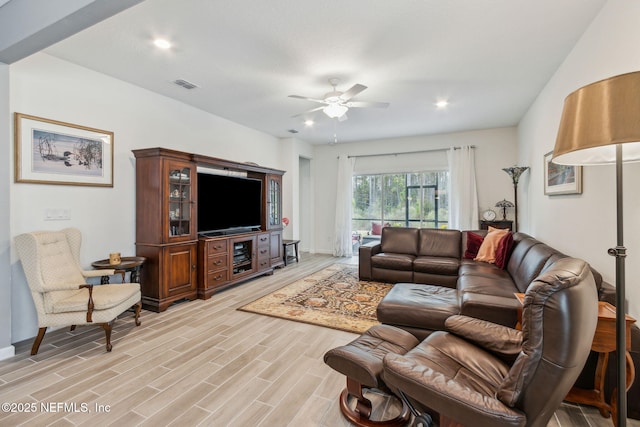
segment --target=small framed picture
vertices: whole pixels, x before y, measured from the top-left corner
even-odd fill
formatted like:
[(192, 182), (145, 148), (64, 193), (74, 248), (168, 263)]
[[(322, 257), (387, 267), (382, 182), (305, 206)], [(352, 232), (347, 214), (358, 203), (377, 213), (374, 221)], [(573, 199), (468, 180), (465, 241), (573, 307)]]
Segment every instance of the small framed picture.
[(26, 183), (113, 187), (113, 132), (23, 114), (15, 112), (15, 182)]
[(557, 195), (578, 194), (582, 194), (582, 166), (571, 166), (554, 164), (551, 160), (553, 152), (550, 152), (544, 155), (544, 195)]

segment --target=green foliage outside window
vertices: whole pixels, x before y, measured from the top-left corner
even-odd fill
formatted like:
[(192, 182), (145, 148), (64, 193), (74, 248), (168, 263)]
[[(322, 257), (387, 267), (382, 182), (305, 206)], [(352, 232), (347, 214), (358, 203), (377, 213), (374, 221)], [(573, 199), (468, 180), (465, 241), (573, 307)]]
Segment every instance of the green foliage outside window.
[(428, 172), (376, 175), (358, 175), (353, 177), (352, 229), (361, 233), (370, 231), (372, 222), (394, 226), (428, 228), (447, 228), (448, 218), (448, 198), (446, 191), (448, 180), (448, 171), (439, 171), (437, 172)]

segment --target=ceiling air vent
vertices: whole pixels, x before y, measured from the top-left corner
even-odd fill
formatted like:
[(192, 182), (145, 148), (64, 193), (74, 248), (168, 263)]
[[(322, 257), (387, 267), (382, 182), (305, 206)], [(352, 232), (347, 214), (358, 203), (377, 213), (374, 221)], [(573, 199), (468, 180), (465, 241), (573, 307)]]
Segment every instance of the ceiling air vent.
[(178, 79), (173, 82), (173, 83), (186, 89), (190, 90), (198, 87), (198, 86), (192, 83), (182, 79)]
[(292, 134), (294, 134), (298, 133), (298, 131), (294, 129), (289, 129), (288, 132)]

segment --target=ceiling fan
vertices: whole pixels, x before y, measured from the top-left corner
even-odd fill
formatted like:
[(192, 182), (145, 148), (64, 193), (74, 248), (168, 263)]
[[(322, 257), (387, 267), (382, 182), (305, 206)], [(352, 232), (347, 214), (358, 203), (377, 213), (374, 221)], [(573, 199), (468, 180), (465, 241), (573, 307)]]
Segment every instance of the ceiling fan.
[(390, 103), (382, 102), (351, 101), (351, 99), (366, 89), (368, 87), (357, 83), (345, 92), (341, 92), (336, 89), (340, 79), (332, 78), (328, 80), (334, 90), (325, 94), (323, 99), (312, 98), (296, 95), (289, 95), (289, 97), (307, 100), (319, 103), (323, 105), (293, 116), (291, 117), (296, 117), (313, 112), (322, 110), (329, 118), (337, 118), (340, 122), (347, 119), (346, 113), (349, 108), (387, 108)]

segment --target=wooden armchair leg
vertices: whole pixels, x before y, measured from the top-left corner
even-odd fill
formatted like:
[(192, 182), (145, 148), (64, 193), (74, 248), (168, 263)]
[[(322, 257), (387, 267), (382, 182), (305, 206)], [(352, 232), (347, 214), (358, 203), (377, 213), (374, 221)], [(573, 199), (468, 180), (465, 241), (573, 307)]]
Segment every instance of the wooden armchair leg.
[(39, 347), (42, 341), (44, 336), (47, 329), (47, 327), (40, 327), (37, 335), (32, 346), (31, 353), (31, 355), (35, 355), (38, 353)]
[(135, 322), (136, 326), (140, 326), (141, 325), (141, 321), (139, 319), (140, 314), (142, 306), (141, 301), (134, 306), (135, 308)]
[(42, 338), (44, 338), (44, 333), (48, 331), (46, 326), (43, 328), (38, 329), (38, 334), (33, 342), (33, 344), (31, 347), (31, 355), (33, 356), (37, 354), (38, 354), (38, 350), (40, 349), (40, 343), (42, 342)]
[(105, 330), (106, 342), (106, 349), (108, 353), (112, 350), (111, 337), (112, 326), (112, 322), (108, 322), (110, 323), (101, 323), (100, 326)]

